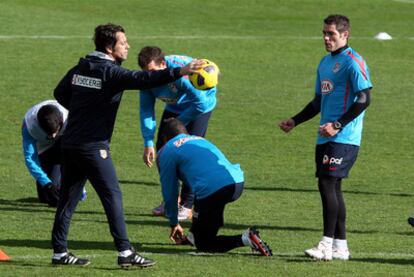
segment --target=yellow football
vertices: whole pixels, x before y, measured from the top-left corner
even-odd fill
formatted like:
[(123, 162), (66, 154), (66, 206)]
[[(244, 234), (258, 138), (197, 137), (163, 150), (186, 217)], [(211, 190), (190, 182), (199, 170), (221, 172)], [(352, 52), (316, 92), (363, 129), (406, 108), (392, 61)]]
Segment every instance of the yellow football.
[(195, 88), (201, 90), (207, 90), (217, 86), (218, 82), (219, 73), (219, 69), (217, 65), (213, 62), (207, 59), (200, 59), (205, 62), (202, 68), (196, 73), (190, 74), (189, 77), (190, 81)]

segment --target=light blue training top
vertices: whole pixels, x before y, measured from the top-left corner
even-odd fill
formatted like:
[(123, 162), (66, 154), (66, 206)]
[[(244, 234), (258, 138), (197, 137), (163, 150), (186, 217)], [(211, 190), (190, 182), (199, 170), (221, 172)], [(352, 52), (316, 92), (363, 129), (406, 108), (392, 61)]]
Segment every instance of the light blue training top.
[(207, 197), (223, 187), (231, 184), (244, 182), (244, 174), (239, 164), (231, 164), (219, 149), (205, 138), (183, 134), (179, 134), (162, 147), (157, 156), (157, 163), (159, 168), (163, 199), (165, 203), (166, 213), (171, 225), (178, 224), (177, 215), (178, 210), (177, 204), (179, 184), (178, 180), (181, 180), (190, 186), (195, 195), (195, 199), (202, 199)]
[[(318, 67), (315, 88), (315, 93), (321, 95), (321, 115), (320, 124), (322, 125), (329, 122), (333, 122), (339, 119), (357, 99), (357, 93), (365, 89), (372, 89), (369, 70), (367, 65), (362, 57), (350, 47), (348, 47), (340, 53), (336, 55), (329, 54), (323, 57)], [(340, 143), (355, 145), (359, 146), (361, 141), (361, 136), (365, 111), (356, 118), (345, 126), (342, 131), (333, 137), (329, 138), (322, 137), (318, 131), (317, 144), (323, 144), (329, 141)]]
[[(214, 87), (208, 90), (198, 90), (192, 85), (187, 76), (186, 76), (166, 85), (151, 89), (143, 90), (139, 93), (140, 101), (140, 119), (141, 131), (144, 141), (144, 146), (154, 146), (154, 136), (156, 129), (156, 122), (154, 106), (157, 98), (166, 103), (165, 109), (180, 116), (176, 117), (186, 125), (196, 119), (202, 114), (212, 111), (216, 105), (216, 95), (217, 89)], [(182, 67), (189, 63), (193, 58), (186, 56), (175, 55), (165, 56), (166, 63), (168, 68)]]
[[(31, 175), (43, 186), (51, 182), (51, 181), (47, 175), (42, 169), (39, 162), (38, 155), (42, 153), (51, 147), (52, 147), (55, 142), (63, 133), (66, 127), (68, 111), (55, 100), (46, 100), (34, 106), (27, 111), (24, 118), (22, 126), (22, 138), (23, 152), (26, 166)], [(37, 120), (37, 114), (41, 107), (46, 105), (52, 105), (57, 107), (63, 116), (63, 125), (58, 135), (55, 139), (49, 139), (47, 135), (40, 126)]]

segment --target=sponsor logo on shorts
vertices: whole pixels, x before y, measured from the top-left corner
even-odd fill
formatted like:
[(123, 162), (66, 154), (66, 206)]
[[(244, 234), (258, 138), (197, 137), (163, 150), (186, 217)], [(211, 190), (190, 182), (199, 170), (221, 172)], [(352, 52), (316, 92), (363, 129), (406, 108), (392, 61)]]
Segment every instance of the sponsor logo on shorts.
[(322, 94), (327, 94), (331, 93), (334, 89), (334, 85), (333, 82), (327, 79), (328, 80), (323, 80), (321, 83), (321, 90)]
[(72, 80), (72, 85), (75, 85), (90, 88), (97, 89), (101, 89), (102, 87), (102, 80), (98, 78), (94, 78), (86, 76), (78, 75), (79, 74), (74, 74)]
[(324, 155), (322, 163), (324, 164), (335, 165), (341, 165), (343, 160), (343, 157), (340, 158), (330, 157), (328, 155)]

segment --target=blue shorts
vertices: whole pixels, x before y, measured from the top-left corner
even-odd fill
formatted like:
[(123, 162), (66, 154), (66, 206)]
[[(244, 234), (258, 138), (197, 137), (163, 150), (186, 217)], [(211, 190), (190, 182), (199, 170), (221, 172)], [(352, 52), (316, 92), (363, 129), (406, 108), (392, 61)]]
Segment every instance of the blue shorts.
[(316, 177), (326, 176), (330, 176), (340, 178), (346, 178), (356, 159), (358, 154), (359, 146), (354, 145), (337, 143), (333, 142), (326, 142), (328, 143), (316, 145), (315, 157), (316, 169)]

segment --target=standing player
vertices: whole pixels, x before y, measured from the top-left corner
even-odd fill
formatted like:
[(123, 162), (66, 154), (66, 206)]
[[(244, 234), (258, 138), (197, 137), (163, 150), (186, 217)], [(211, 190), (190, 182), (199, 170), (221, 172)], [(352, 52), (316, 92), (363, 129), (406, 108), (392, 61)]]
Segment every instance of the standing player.
[[(140, 94), (140, 115), (141, 131), (144, 141), (144, 151), (143, 158), (146, 165), (150, 168), (155, 157), (154, 142), (154, 136), (156, 127), (156, 123), (154, 107), (157, 98), (166, 103), (158, 131), (156, 146), (157, 152), (164, 144), (160, 137), (164, 131), (164, 119), (171, 118), (177, 118), (186, 125), (189, 134), (204, 137), (206, 133), (210, 116), (216, 105), (216, 87), (206, 90), (196, 90), (187, 77), (183, 77), (164, 86), (150, 89), (142, 90)], [(187, 56), (175, 55), (165, 56), (161, 49), (155, 46), (148, 46), (141, 49), (138, 55), (138, 64), (144, 70), (154, 71), (158, 70), (171, 69), (183, 66), (191, 62), (192, 58)], [(191, 211), (194, 199), (194, 195), (186, 184), (183, 183), (181, 194), (181, 201), (178, 216), (179, 220), (189, 219), (191, 216)], [(164, 205), (162, 204), (153, 210), (154, 215), (164, 215)]]
[(342, 179), (346, 178), (357, 157), (361, 139), (364, 113), (370, 102), (370, 91), (372, 87), (368, 67), (364, 60), (355, 50), (348, 46), (350, 27), (349, 19), (341, 15), (329, 15), (324, 21), (323, 36), (326, 50), (330, 53), (321, 60), (317, 72), (314, 98), (301, 112), (289, 119), (281, 121), (279, 125), (283, 131), (288, 132), (298, 125), (312, 118), (320, 112), (321, 116), (315, 156), (316, 168), (316, 174), (323, 207), (323, 238), (316, 247), (305, 251), (306, 255), (318, 260), (331, 260), (335, 258), (348, 261), (350, 255), (347, 244), (345, 227), (346, 215), (345, 205), (341, 188)]
[(248, 228), (242, 235), (226, 236), (217, 236), (219, 229), (224, 224), (223, 217), (225, 205), (238, 199), (242, 193), (244, 184), (243, 172), (238, 164), (231, 164), (218, 148), (202, 137), (189, 135), (183, 123), (173, 117), (164, 121), (164, 130), (161, 138), (165, 144), (158, 153), (157, 160), (159, 168), (163, 199), (165, 203), (166, 213), (171, 227), (170, 238), (178, 243), (185, 241), (184, 231), (178, 223), (178, 212), (176, 201), (178, 194), (178, 181), (183, 180), (191, 187), (195, 195), (193, 222), (190, 231), (189, 240), (198, 250), (206, 252), (226, 252), (238, 247), (248, 246), (266, 256), (272, 256), (271, 249), (263, 242), (254, 228)]
[(61, 198), (58, 204), (52, 234), (52, 241), (54, 252), (52, 263), (56, 265), (66, 265), (71, 264), (83, 266), (89, 264), (89, 260), (79, 258), (68, 252), (67, 243), (67, 236), (71, 218), (86, 180), (90, 181), (102, 202), (116, 247), (119, 252), (118, 263), (121, 267), (137, 266), (144, 267), (153, 266), (155, 262), (139, 255), (132, 247), (127, 235), (122, 203), (122, 197), (118, 181), (109, 150), (109, 145), (113, 131), (116, 116), (123, 92), (128, 89), (147, 89), (165, 84), (180, 78), (184, 75), (195, 72), (202, 67), (202, 61), (193, 61), (184, 67), (164, 70), (155, 72), (135, 71), (128, 70), (119, 66), (127, 58), (129, 46), (124, 30), (121, 26), (110, 24), (96, 26), (94, 38), (96, 50), (80, 60), (78, 64), (68, 71), (55, 89), (54, 94), (59, 103), (69, 110), (68, 124), (62, 140), (63, 162), (61, 193)]

